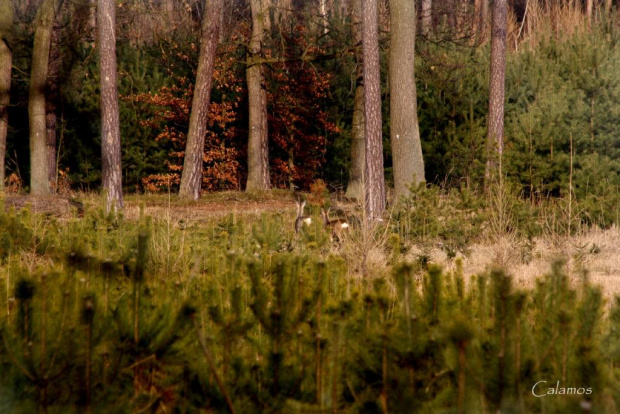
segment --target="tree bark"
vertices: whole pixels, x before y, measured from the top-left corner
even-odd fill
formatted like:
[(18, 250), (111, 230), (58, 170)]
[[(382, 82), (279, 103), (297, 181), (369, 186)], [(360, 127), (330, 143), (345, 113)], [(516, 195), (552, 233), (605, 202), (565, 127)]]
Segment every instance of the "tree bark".
[(327, 0), (319, 0), (319, 10), (321, 17), (321, 22), (320, 26), (322, 29), (322, 34), (324, 35), (328, 33), (328, 20), (329, 18), (327, 8), (328, 10)]
[(12, 71), (12, 52), (9, 44), (12, 34), (13, 28), (14, 12), (12, 0), (0, 4), (0, 193), (3, 193), (5, 180), (5, 161), (6, 147), (8, 128), (8, 108), (10, 101), (11, 73)]
[(254, 61), (261, 56), (263, 37), (263, 10), (261, 6), (261, 0), (251, 0), (252, 30), (247, 61), (246, 77), (248, 88), (249, 114), (248, 166), (248, 176), (246, 186), (246, 191), (265, 190), (270, 188), (268, 138), (266, 95), (265, 83), (262, 65)]
[(203, 171), (203, 164), (204, 148), (211, 93), (213, 82), (213, 74), (220, 29), (223, 15), (224, 0), (207, 0), (202, 25), (202, 34), (200, 55), (190, 117), (185, 153), (184, 165), (182, 173), (179, 196), (183, 198), (196, 200), (200, 197)]
[(271, 30), (284, 30), (291, 16), (293, 9), (293, 0), (271, 0), (273, 10), (271, 22)]
[(351, 163), (349, 173), (349, 180), (346, 192), (347, 197), (362, 200), (364, 195), (365, 148), (365, 138), (364, 99), (363, 68), (362, 33), (362, 0), (352, 0), (352, 35), (355, 47), (356, 73), (356, 85), (354, 103), (354, 109), (352, 122)]
[[(78, 3), (72, 2), (70, 11), (71, 15), (71, 21), (65, 32), (65, 42), (73, 47), (77, 47), (81, 45), (86, 48), (86, 42), (95, 37), (94, 36), (94, 31), (97, 26), (90, 26), (91, 7), (90, 2), (93, 0), (84, 0), (84, 3)], [(62, 65), (63, 68), (67, 68), (67, 62), (63, 60)]]
[(106, 211), (115, 213), (123, 208), (120, 129), (119, 124), (119, 113), (118, 98), (115, 26), (116, 14), (114, 0), (98, 0), (97, 21), (99, 48), (100, 71), (101, 108), (102, 173), (102, 184), (103, 190), (106, 194)]
[(32, 56), (32, 63), (29, 96), (30, 161), (30, 193), (36, 195), (51, 194), (51, 187), (48, 172), (46, 113), (46, 90), (51, 39), (56, 9), (56, 0), (43, 0), (37, 13), (35, 35)]
[(478, 44), (484, 40), (485, 36), (485, 32), (487, 23), (488, 13), (488, 0), (474, 0), (474, 10), (475, 14), (474, 18), (475, 42)]
[(432, 24), (432, 0), (421, 0), (421, 16), (420, 20), (421, 30), (422, 35), (428, 35), (430, 32)]
[(272, 16), (274, 15), (275, 9), (274, 0), (261, 0), (261, 5), (262, 15), (263, 21), (262, 19), (263, 28), (267, 33), (271, 33), (273, 29), (273, 25)]
[(366, 157), (365, 178), (365, 202), (366, 218), (372, 221), (381, 220), (386, 204), (383, 157), (381, 101), (380, 90), (380, 69), (378, 41), (378, 23), (377, 0), (364, 0), (362, 4), (363, 36), (363, 51), (365, 118)]
[(487, 159), (485, 175), (485, 187), (488, 188), (492, 181), (499, 173), (501, 176), (501, 161), (503, 149), (504, 111), (505, 90), (506, 44), (507, 0), (496, 0), (493, 3), (492, 18), (491, 56), (490, 69), (489, 104), (487, 147)]
[(31, 22), (35, 16), (37, 10), (38, 4), (42, 0), (13, 0), (14, 5), (15, 17), (17, 17), (17, 20), (23, 22)]
[(410, 186), (425, 181), (424, 167), (417, 112), (417, 96), (414, 67), (415, 51), (416, 19), (415, 2), (408, 0), (391, 0), (390, 7), (390, 31), (391, 35), (389, 57), (390, 109), (390, 132), (392, 151), (395, 195), (395, 199), (408, 194)]
[(46, 136), (47, 158), (48, 180), (53, 191), (56, 191), (57, 177), (57, 159), (56, 155), (57, 147), (57, 111), (59, 98), (58, 83), (60, 64), (60, 29), (57, 27), (53, 27), (50, 44), (50, 52), (48, 68), (46, 102)]

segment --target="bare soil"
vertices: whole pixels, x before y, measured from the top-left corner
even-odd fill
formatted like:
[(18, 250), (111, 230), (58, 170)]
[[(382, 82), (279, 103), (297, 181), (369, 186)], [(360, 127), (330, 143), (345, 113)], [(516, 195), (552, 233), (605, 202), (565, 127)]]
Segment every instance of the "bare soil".
[[(238, 214), (259, 216), (262, 212), (273, 212), (292, 211), (296, 208), (293, 201), (288, 202), (280, 200), (266, 200), (262, 201), (242, 200), (223, 202), (217, 202), (201, 200), (184, 205), (144, 204), (144, 214), (156, 217), (169, 217), (174, 220), (179, 220), (200, 221), (212, 218), (222, 217), (232, 213)], [(124, 214), (126, 218), (133, 219), (139, 217), (140, 205), (141, 204), (129, 201), (125, 203), (125, 209)]]
[(4, 202), (4, 208), (9, 209), (21, 210), (28, 207), (32, 212), (67, 218), (77, 215), (83, 215), (84, 211), (84, 205), (81, 201), (72, 198), (53, 195), (47, 196), (15, 195), (8, 195), (0, 199), (0, 207), (2, 199)]
[[(295, 204), (293, 199), (282, 196), (269, 199), (255, 199), (244, 196), (239, 193), (222, 193), (218, 196), (208, 196), (196, 201), (186, 202), (180, 201), (175, 197), (159, 196), (127, 196), (124, 201), (124, 217), (128, 219), (135, 219), (139, 217), (140, 211), (140, 206), (144, 206), (144, 214), (155, 217), (167, 217), (175, 220), (198, 221), (225, 216), (231, 213), (257, 216), (265, 212), (272, 212), (295, 211)], [(101, 201), (99, 197), (87, 194), (79, 194), (73, 197), (56, 195), (44, 196), (37, 196), (9, 194), (4, 197), (5, 208), (19, 210), (28, 207), (32, 212), (45, 214), (62, 218), (68, 218), (83, 214), (88, 209), (97, 208)]]

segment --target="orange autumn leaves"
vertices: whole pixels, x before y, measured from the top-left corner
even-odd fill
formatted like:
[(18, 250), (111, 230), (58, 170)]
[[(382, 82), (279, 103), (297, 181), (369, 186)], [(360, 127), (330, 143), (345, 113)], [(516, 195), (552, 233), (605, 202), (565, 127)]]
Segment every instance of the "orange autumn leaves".
[[(237, 143), (239, 134), (234, 124), (238, 119), (238, 106), (241, 98), (240, 87), (233, 84), (240, 83), (228, 78), (234, 73), (226, 71), (224, 67), (228, 62), (218, 59), (214, 73), (213, 97), (209, 110), (208, 128), (203, 157), (203, 172), (202, 187), (204, 191), (235, 189), (240, 187), (242, 175), (239, 160), (241, 152)], [(168, 155), (163, 172), (149, 175), (141, 179), (145, 191), (154, 192), (163, 191), (179, 185), (182, 167), (194, 84), (186, 77), (174, 76), (175, 80), (174, 86), (164, 87), (153, 93), (130, 95), (126, 99), (147, 104), (150, 113), (144, 114), (140, 124), (158, 131), (154, 139), (168, 150)], [(188, 56), (179, 52), (178, 59), (189, 60)], [(227, 99), (227, 91), (232, 98)]]
[[(328, 120), (321, 101), (327, 97), (331, 77), (306, 63), (293, 60), (289, 62), (271, 65), (267, 82), (271, 182), (277, 187), (286, 187), (292, 184), (306, 189), (319, 174), (325, 162), (325, 150), (329, 136), (339, 132), (337, 126)], [(211, 191), (241, 189), (246, 177), (247, 139), (247, 95), (243, 69), (234, 50), (223, 50), (219, 54), (216, 62), (212, 95), (209, 111), (208, 128), (203, 156), (202, 191)], [(147, 113), (141, 113), (141, 124), (156, 131), (154, 138), (168, 154), (161, 171), (142, 178), (143, 190), (151, 192), (165, 191), (179, 187), (193, 90), (193, 79), (175, 75), (175, 84), (150, 93), (130, 95), (123, 99), (146, 104)], [(178, 59), (183, 60), (191, 59), (186, 55), (179, 52)]]

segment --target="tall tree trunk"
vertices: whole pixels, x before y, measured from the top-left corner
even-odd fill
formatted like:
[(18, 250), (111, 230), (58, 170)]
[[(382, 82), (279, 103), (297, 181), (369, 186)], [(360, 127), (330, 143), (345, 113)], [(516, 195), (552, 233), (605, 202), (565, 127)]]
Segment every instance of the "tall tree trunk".
[(481, 15), (480, 20), (481, 18), (481, 24), (482, 32), (484, 33), (485, 29), (486, 30), (488, 18), (489, 0), (480, 0), (481, 2)]
[(9, 43), (12, 36), (14, 15), (13, 5), (12, 1), (8, 1), (0, 3), (0, 193), (4, 192), (5, 174), (5, 160), (8, 125), (8, 107), (10, 100), (11, 74), (12, 70), (12, 53)]
[(474, 0), (474, 12), (475, 14), (474, 19), (475, 41), (477, 44), (481, 43), (484, 39), (488, 16), (488, 0)]
[(506, 56), (506, 42), (507, 0), (496, 0), (493, 3), (492, 18), (491, 56), (490, 69), (489, 103), (487, 149), (487, 159), (485, 175), (485, 187), (489, 187), (493, 179), (496, 179), (497, 174), (501, 174), (501, 159), (503, 151), (504, 116), (505, 82)]
[(380, 85), (380, 69), (378, 41), (378, 23), (377, 0), (364, 0), (362, 4), (363, 36), (363, 54), (365, 111), (365, 134), (366, 142), (365, 149), (366, 156), (365, 179), (365, 202), (366, 218), (373, 221), (381, 219), (386, 205), (382, 137), (382, 123)]
[(46, 89), (49, 61), (51, 39), (56, 9), (56, 0), (43, 0), (37, 13), (35, 35), (32, 58), (32, 62), (29, 97), (30, 161), (30, 189), (32, 195), (51, 194), (51, 187), (48, 172), (46, 113)]
[(106, 211), (115, 213), (123, 208), (121, 150), (117, 80), (115, 25), (116, 16), (114, 0), (98, 0), (97, 16), (100, 68), (101, 111), (102, 173), (102, 184), (103, 190), (106, 194)]
[(328, 17), (329, 19), (327, 8), (328, 10), (327, 0), (319, 0), (319, 10), (321, 17), (321, 22), (320, 27), (322, 27), (322, 34), (325, 34), (324, 35), (328, 33)]
[(167, 19), (168, 17), (170, 20), (173, 16), (172, 15), (174, 12), (175, 8), (174, 4), (175, 4), (174, 0), (162, 0), (160, 4), (160, 9), (168, 15)]
[(288, 21), (291, 17), (291, 13), (293, 12), (293, 0), (271, 0), (273, 9), (271, 27), (272, 30), (284, 30)]
[(203, 171), (203, 162), (205, 138), (207, 130), (207, 123), (209, 112), (210, 98), (213, 81), (213, 74), (220, 29), (223, 15), (224, 0), (207, 0), (202, 25), (201, 47), (196, 82), (193, 95), (190, 119), (185, 152), (185, 156), (179, 195), (183, 198), (197, 200), (200, 196)]
[(57, 187), (57, 159), (56, 155), (57, 147), (57, 112), (59, 97), (58, 84), (58, 80), (60, 65), (60, 31), (59, 27), (53, 27), (50, 45), (50, 54), (48, 68), (46, 106), (46, 137), (48, 176), (48, 180), (54, 192)]
[(37, 4), (41, 0), (13, 0), (14, 6), (15, 17), (17, 17), (17, 20), (23, 22), (31, 22), (35, 16), (37, 8)]
[(421, 27), (420, 27), (422, 35), (428, 35), (430, 32), (432, 24), (432, 0), (421, 0), (421, 14), (420, 23)]
[(273, 25), (273, 17), (275, 12), (274, 1), (272, 0), (261, 0), (261, 6), (263, 21), (262, 19), (263, 28), (267, 33), (271, 33), (274, 28)]
[(363, 200), (364, 192), (365, 150), (365, 138), (364, 101), (363, 70), (362, 31), (362, 0), (352, 0), (352, 35), (355, 47), (356, 73), (356, 85), (354, 101), (354, 109), (352, 122), (351, 163), (349, 173), (349, 180), (346, 192), (347, 197)]
[(265, 190), (270, 188), (268, 138), (266, 91), (262, 64), (256, 60), (260, 59), (263, 37), (263, 11), (261, 5), (261, 0), (251, 0), (252, 30), (247, 61), (246, 77), (248, 89), (249, 113), (248, 167), (248, 175), (246, 187), (246, 191)]
[[(71, 15), (71, 20), (70, 24), (65, 32), (65, 40), (71, 47), (86, 46), (84, 42), (88, 39), (92, 39), (96, 26), (90, 26), (90, 21), (91, 9), (90, 2), (93, 0), (86, 0), (82, 3), (70, 2), (71, 7), (70, 11)], [(67, 63), (67, 61), (62, 61), (62, 67), (65, 68), (70, 67)], [(68, 62), (71, 64), (73, 59)]]
[(594, 4), (593, 0), (586, 0), (586, 16), (588, 27), (590, 27), (591, 26), (593, 13)]
[(412, 184), (418, 184), (425, 181), (424, 168), (417, 112), (417, 96), (414, 67), (415, 51), (416, 19), (415, 2), (408, 0), (391, 0), (390, 7), (390, 31), (391, 35), (389, 55), (390, 109), (390, 132), (392, 151), (395, 194), (395, 198), (407, 195)]

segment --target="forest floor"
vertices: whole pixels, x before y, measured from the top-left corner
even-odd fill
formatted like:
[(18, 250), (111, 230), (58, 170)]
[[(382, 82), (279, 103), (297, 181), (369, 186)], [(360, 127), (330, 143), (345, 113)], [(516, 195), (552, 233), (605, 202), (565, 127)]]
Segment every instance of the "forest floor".
[[(449, 257), (441, 247), (423, 248), (414, 245), (402, 258), (415, 261), (422, 255), (428, 256), (432, 262), (440, 265), (447, 270), (456, 269), (457, 257), (461, 260), (466, 281), (473, 275), (485, 273), (498, 264), (514, 277), (516, 285), (521, 288), (533, 288), (538, 277), (550, 273), (552, 263), (559, 260), (564, 263), (564, 267), (574, 288), (581, 285), (584, 274), (594, 283), (601, 286), (606, 296), (620, 295), (620, 228), (614, 226), (605, 230), (594, 228), (575, 236), (539, 237), (527, 242), (508, 235), (499, 240), (481, 240), (467, 247), (466, 252), (458, 252), (456, 257)], [(251, 219), (259, 217), (263, 214), (280, 213), (291, 217), (290, 228), (294, 228), (295, 202), (289, 191), (273, 191), (265, 194), (248, 194), (241, 192), (229, 192), (211, 193), (196, 201), (181, 201), (174, 195), (129, 195), (125, 197), (124, 218), (131, 220), (138, 219), (142, 208), (145, 215), (174, 221), (203, 222), (233, 214)], [(100, 195), (80, 194), (72, 198), (59, 196), (38, 197), (11, 195), (5, 197), (6, 206), (18, 209), (29, 205), (33, 211), (63, 218), (73, 217), (78, 206), (73, 200), (78, 200), (90, 209), (101, 203)], [(376, 259), (380, 267), (387, 256), (380, 253)], [(342, 204), (344, 209), (354, 209), (352, 205)]]
[[(124, 197), (124, 217), (129, 220), (138, 219), (140, 212), (140, 208), (144, 208), (144, 214), (154, 217), (165, 217), (173, 220), (200, 221), (225, 216), (231, 213), (254, 215), (258, 216), (265, 212), (282, 212), (295, 210), (295, 203), (289, 192), (272, 191), (264, 194), (247, 194), (243, 192), (224, 192), (207, 194), (197, 201), (189, 201), (179, 200), (176, 195), (128, 195)], [(80, 205), (92, 208), (102, 203), (100, 196), (88, 193), (77, 193), (70, 196), (37, 196), (10, 194), (4, 197), (7, 208), (13, 207), (19, 209), (29, 206), (33, 212), (47, 214), (61, 218), (68, 218), (73, 216)]]
[(239, 192), (225, 192), (212, 194), (195, 201), (180, 201), (174, 195), (170, 197), (166, 196), (148, 199), (137, 196), (126, 197), (124, 216), (129, 219), (139, 218), (141, 204), (144, 204), (144, 214), (155, 217), (169, 217), (174, 220), (199, 221), (222, 217), (232, 213), (251, 216), (259, 216), (264, 213), (290, 212), (294, 215), (295, 203), (291, 196), (277, 195), (269, 197), (259, 196), (249, 196)]

